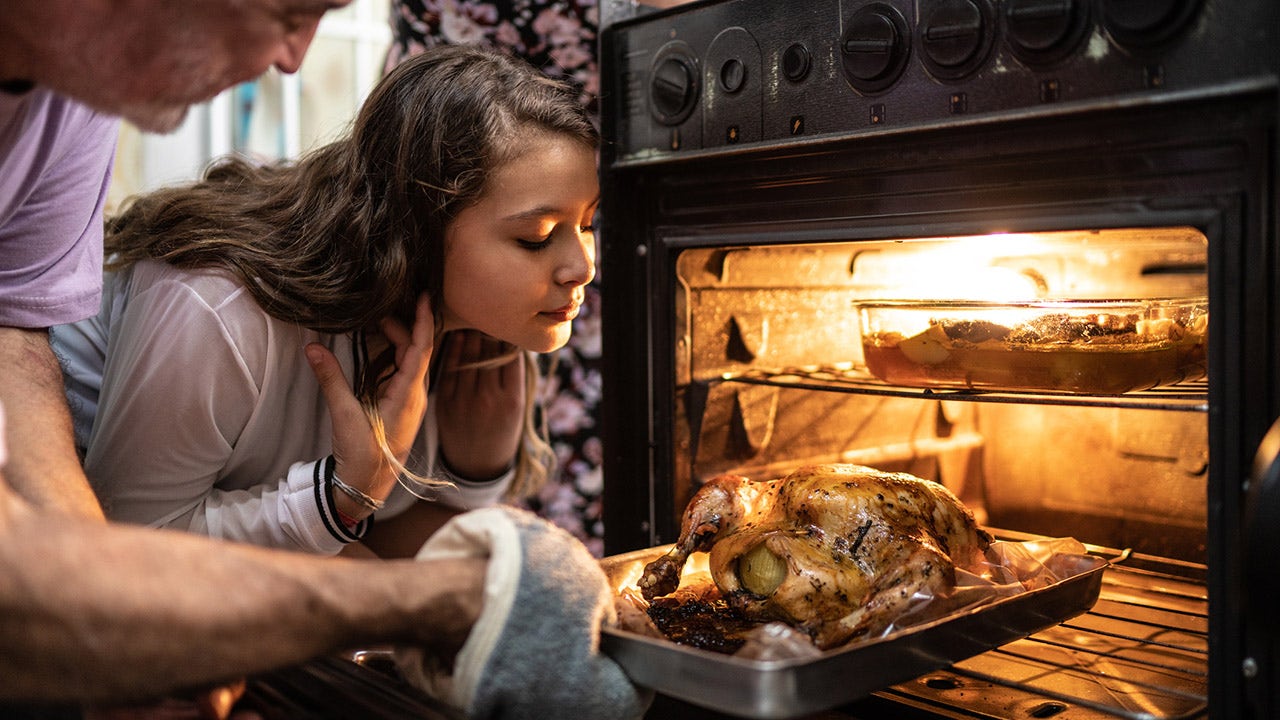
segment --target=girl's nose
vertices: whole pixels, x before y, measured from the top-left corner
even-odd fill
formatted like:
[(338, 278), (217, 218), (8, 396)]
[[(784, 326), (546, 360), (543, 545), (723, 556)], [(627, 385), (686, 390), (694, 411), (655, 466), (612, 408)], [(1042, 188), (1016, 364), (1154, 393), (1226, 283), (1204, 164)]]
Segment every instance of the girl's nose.
[(576, 286), (581, 286), (590, 283), (595, 274), (595, 235), (591, 232), (578, 232), (576, 236), (577, 242), (564, 244), (568, 249), (566, 256), (556, 271), (555, 281), (560, 284)]

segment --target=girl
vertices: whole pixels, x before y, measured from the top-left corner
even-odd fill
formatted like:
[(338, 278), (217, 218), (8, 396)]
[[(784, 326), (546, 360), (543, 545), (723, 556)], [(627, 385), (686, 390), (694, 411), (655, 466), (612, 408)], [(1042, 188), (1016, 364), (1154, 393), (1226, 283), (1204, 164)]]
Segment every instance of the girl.
[(182, 528), (222, 538), (334, 554), (369, 531), (371, 515), (394, 517), (415, 504), (415, 494), (463, 509), (528, 495), (546, 479), (553, 456), (534, 426), (536, 377), (530, 352), (549, 352), (564, 345), (595, 267), (592, 221), (598, 199), (595, 130), (573, 92), (519, 60), (476, 48), (450, 45), (417, 56), (386, 76), (366, 101), (349, 136), (290, 164), (259, 168), (234, 158), (212, 168), (200, 183), (141, 196), (107, 227), (108, 278), (99, 316), (52, 332), (62, 361), (86, 469), (109, 518)]
[[(441, 44), (467, 44), (491, 47), (522, 58), (546, 74), (564, 79), (575, 87), (579, 102), (584, 105), (599, 128), (597, 38), (600, 7), (598, 0), (472, 0), (464, 5), (433, 0), (390, 0), (391, 41), (385, 63), (388, 70), (409, 57)], [(564, 348), (539, 358), (545, 370), (542, 399), (548, 411), (548, 439), (556, 451), (558, 469), (538, 494), (528, 500), (527, 506), (578, 536), (597, 557), (603, 554), (600, 412), (601, 361), (600, 344), (600, 277), (586, 287), (583, 311), (574, 322), (571, 340)]]

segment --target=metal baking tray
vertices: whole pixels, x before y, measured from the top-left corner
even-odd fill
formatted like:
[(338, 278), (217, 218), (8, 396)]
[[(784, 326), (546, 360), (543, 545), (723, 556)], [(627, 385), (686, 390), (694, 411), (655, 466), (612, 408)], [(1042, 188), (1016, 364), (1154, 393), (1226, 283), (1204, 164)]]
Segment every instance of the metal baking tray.
[[(793, 718), (838, 706), (1064, 622), (1089, 610), (1098, 599), (1103, 572), (1109, 563), (1102, 557), (1074, 555), (1059, 556), (1064, 577), (1056, 583), (891, 633), (883, 638), (860, 642), (801, 659), (757, 660), (712, 652), (611, 627), (602, 629), (601, 648), (639, 685), (698, 706), (746, 718)], [(600, 563), (613, 582), (637, 561), (649, 562), (672, 548), (668, 545), (603, 558)]]

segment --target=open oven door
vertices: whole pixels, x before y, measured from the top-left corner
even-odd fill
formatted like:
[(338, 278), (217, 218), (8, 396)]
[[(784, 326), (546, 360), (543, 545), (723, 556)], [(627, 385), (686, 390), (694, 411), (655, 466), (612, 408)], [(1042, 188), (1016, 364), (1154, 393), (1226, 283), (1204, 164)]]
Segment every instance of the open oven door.
[(1245, 510), (1244, 558), (1246, 578), (1244, 639), (1246, 650), (1242, 671), (1247, 680), (1254, 717), (1275, 717), (1280, 708), (1274, 706), (1269, 688), (1280, 687), (1280, 609), (1275, 600), (1280, 594), (1280, 419), (1276, 419), (1259, 445), (1248, 483)]

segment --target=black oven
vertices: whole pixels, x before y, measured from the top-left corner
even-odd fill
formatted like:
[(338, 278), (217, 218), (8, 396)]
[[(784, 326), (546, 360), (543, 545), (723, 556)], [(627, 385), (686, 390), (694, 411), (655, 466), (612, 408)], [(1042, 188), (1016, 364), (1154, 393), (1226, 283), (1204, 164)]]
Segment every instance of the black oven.
[[(606, 555), (673, 542), (685, 504), (702, 482), (723, 471), (776, 478), (803, 462), (854, 462), (939, 480), (955, 491), (994, 532), (1075, 537), (1113, 562), (1094, 610), (1056, 629), (885, 689), (838, 711), (848, 717), (1271, 718), (1280, 712), (1280, 658), (1267, 559), (1277, 548), (1277, 471), (1267, 467), (1280, 441), (1266, 434), (1280, 412), (1280, 295), (1276, 197), (1280, 12), (1268, 0), (717, 0), (657, 11), (606, 3), (601, 48), (604, 145), (600, 268), (603, 294)], [(1118, 300), (1190, 313), (1200, 342), (1167, 369), (1144, 374), (1141, 353), (1112, 355), (1085, 381), (1046, 384), (1021, 375), (981, 379), (998, 358), (937, 382), (886, 372), (875, 341), (877, 313), (965, 301), (1003, 308), (1064, 300), (1086, 306)], [(698, 715), (697, 707), (661, 698), (654, 713)]]

